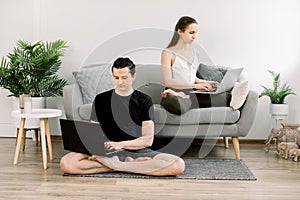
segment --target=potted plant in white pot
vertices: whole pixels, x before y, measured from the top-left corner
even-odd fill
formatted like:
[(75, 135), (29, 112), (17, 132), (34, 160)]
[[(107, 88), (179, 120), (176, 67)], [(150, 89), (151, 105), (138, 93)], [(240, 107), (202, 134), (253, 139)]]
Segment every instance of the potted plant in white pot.
[(273, 78), (273, 87), (271, 88), (265, 87), (267, 86), (262, 86), (264, 90), (260, 93), (259, 97), (265, 96), (269, 97), (271, 102), (270, 105), (270, 114), (276, 119), (285, 119), (288, 114), (288, 104), (285, 103), (285, 98), (289, 95), (295, 95), (295, 94), (288, 84), (286, 82), (282, 87), (281, 84), (280, 77), (280, 73), (276, 73), (273, 71), (268, 70), (268, 71), (271, 75)]
[[(26, 94), (32, 96), (32, 108), (38, 108), (45, 107), (45, 98), (47, 97), (62, 96), (62, 89), (68, 82), (64, 79), (59, 77), (57, 73), (60, 68), (62, 62), (60, 59), (64, 54), (64, 52), (67, 47), (66, 42), (62, 40), (58, 40), (51, 42), (45, 42), (41, 41), (31, 44), (30, 42), (19, 40), (16, 46), (11, 53), (4, 57), (2, 59), (0, 67), (0, 87), (9, 90), (10, 94), (9, 95), (17, 98), (21, 95)], [(29, 126), (29, 122), (27, 120), (25, 127)], [(39, 126), (37, 121), (37, 126)]]

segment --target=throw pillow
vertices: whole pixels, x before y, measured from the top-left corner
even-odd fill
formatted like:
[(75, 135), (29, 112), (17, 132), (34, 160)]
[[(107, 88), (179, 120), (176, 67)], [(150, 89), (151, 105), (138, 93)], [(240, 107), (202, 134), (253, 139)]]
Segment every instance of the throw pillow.
[(222, 80), (224, 76), (227, 71), (227, 69), (225, 67), (211, 66), (203, 64), (200, 64), (197, 71), (197, 76), (198, 78), (210, 81), (216, 81), (220, 83)]
[(244, 82), (236, 83), (232, 90), (232, 99), (231, 97), (230, 107), (234, 110), (236, 110), (240, 108), (244, 103), (247, 97), (249, 90), (249, 86), (248, 81), (242, 81)]
[(83, 98), (83, 103), (85, 104), (92, 103), (94, 99), (97, 94), (105, 91), (114, 88), (113, 77), (110, 69), (110, 65), (99, 65), (89, 68), (84, 68), (80, 71), (76, 72), (73, 72), (73, 76), (74, 76), (80, 88)]

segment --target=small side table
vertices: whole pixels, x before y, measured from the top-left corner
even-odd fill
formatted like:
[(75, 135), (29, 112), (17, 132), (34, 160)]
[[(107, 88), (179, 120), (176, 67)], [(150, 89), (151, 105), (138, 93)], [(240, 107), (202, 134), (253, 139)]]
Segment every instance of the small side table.
[(25, 120), (28, 118), (39, 118), (40, 120), (40, 125), (41, 141), (42, 147), (43, 165), (44, 169), (47, 169), (47, 158), (46, 139), (48, 145), (50, 160), (53, 160), (52, 147), (50, 134), (50, 130), (48, 120), (50, 118), (58, 117), (62, 115), (62, 111), (58, 109), (33, 109), (31, 114), (21, 114), (19, 109), (12, 112), (12, 116), (20, 118), (20, 124), (18, 133), (17, 137), (17, 141), (14, 158), (14, 164), (17, 164), (20, 148), (22, 136), (24, 130)]

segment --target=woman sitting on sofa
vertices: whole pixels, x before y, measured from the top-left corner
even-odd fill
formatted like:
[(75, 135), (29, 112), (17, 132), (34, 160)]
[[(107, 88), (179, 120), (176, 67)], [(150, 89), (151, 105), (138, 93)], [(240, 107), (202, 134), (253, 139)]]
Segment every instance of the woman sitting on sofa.
[(208, 91), (212, 91), (212, 87), (218, 87), (220, 83), (213, 81), (208, 81), (197, 78), (196, 74), (199, 64), (199, 51), (194, 47), (193, 43), (196, 38), (196, 35), (198, 31), (198, 25), (196, 20), (188, 16), (182, 16), (176, 24), (173, 38), (167, 48), (162, 51), (161, 58), (162, 74), (166, 90), (162, 92), (162, 98), (161, 105), (172, 114), (182, 114), (193, 108), (216, 106), (228, 106), (230, 99), (230, 94), (226, 92), (217, 95), (189, 93), (194, 89), (198, 90), (199, 89)]

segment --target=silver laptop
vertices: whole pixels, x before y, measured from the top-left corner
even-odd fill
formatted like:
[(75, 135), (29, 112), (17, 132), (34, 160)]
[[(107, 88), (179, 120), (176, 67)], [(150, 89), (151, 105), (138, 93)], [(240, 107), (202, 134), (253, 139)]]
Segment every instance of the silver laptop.
[(242, 72), (243, 68), (228, 68), (226, 72), (219, 86), (220, 87), (214, 87), (212, 91), (200, 90), (195, 90), (190, 92), (190, 93), (194, 93), (211, 94), (216, 94), (223, 93), (223, 92), (231, 90), (237, 81), (240, 76), (241, 72)]

